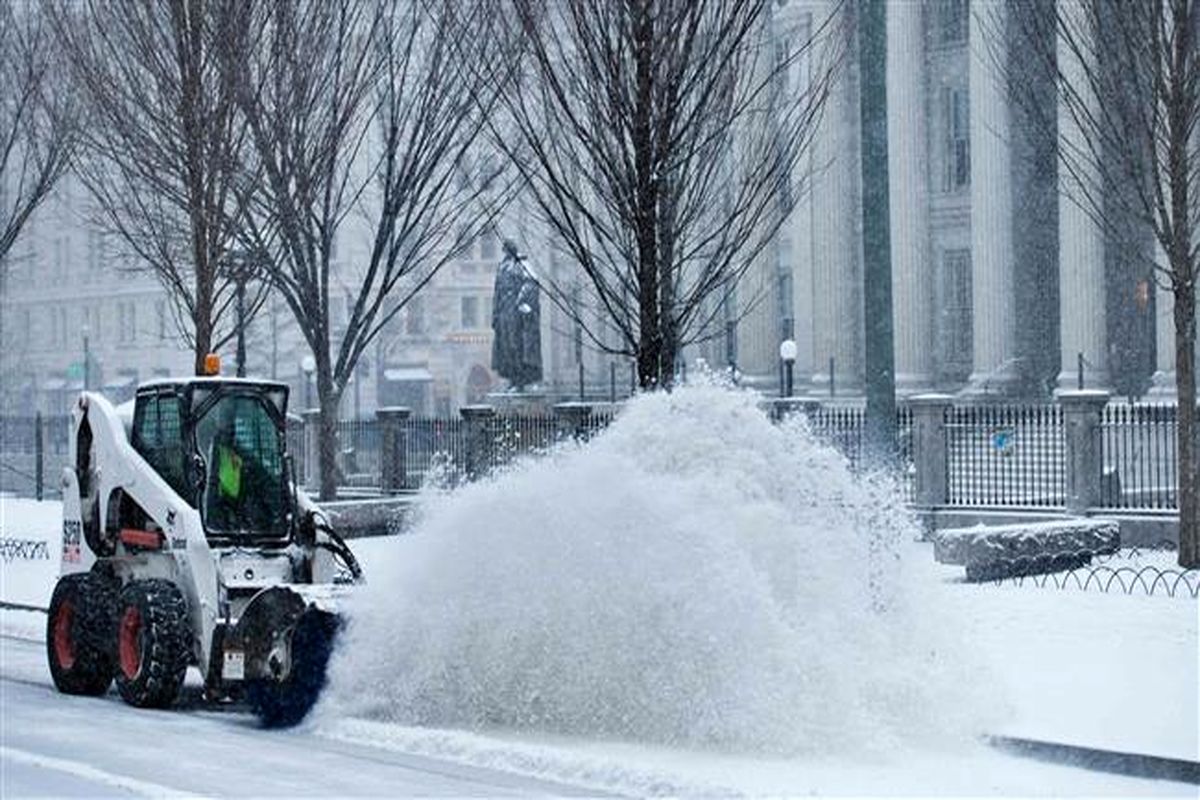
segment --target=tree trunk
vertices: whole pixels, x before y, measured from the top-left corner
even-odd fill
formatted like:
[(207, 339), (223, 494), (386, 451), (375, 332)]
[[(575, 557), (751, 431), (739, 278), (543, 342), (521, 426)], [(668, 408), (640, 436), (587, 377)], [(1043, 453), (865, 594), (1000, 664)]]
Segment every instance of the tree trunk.
[(638, 271), (640, 340), (637, 360), (640, 387), (647, 390), (659, 384), (662, 343), (660, 324), (662, 310), (659, 305), (658, 288), (658, 270), (657, 181), (654, 159), (654, 67), (655, 49), (651, 3), (645, 0), (633, 11), (636, 94), (632, 118), (632, 148), (635, 155), (635, 229)]
[(193, 319), (194, 331), (194, 374), (202, 377), (205, 373), (205, 357), (211, 352), (212, 340), (212, 328), (211, 301), (209, 293), (205, 292), (198, 292), (195, 315)]
[(1177, 287), (1175, 294), (1176, 364), (1178, 407), (1177, 443), (1178, 461), (1179, 535), (1178, 564), (1185, 568), (1200, 568), (1200, 471), (1198, 463), (1197, 403), (1195, 363), (1196, 359), (1196, 321), (1195, 310), (1196, 296), (1194, 286)]
[(320, 478), (319, 499), (323, 501), (336, 499), (339, 482), (338, 451), (338, 433), (337, 424), (341, 393), (341, 389), (335, 385), (332, 374), (332, 366), (327, 349), (316, 357), (316, 366), (320, 415), (319, 436), (318, 442), (319, 446)]

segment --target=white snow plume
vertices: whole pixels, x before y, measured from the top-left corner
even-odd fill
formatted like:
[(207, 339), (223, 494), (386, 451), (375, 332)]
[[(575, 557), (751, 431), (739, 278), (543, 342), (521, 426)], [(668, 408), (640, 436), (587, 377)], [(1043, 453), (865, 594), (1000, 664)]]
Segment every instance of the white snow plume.
[(503, 728), (739, 751), (786, 753), (883, 751), (905, 742), (970, 739), (981, 730), (966, 654), (956, 652), (953, 620), (922, 597), (919, 564), (902, 555), (916, 534), (915, 524), (888, 481), (855, 479), (838, 453), (813, 441), (800, 425), (772, 426), (749, 394), (708, 384), (646, 395), (631, 401), (608, 430), (585, 446), (565, 448), (451, 493), (429, 493), (414, 533), (394, 539), (387, 558), (377, 560), (333, 667), (322, 713), (441, 728)]

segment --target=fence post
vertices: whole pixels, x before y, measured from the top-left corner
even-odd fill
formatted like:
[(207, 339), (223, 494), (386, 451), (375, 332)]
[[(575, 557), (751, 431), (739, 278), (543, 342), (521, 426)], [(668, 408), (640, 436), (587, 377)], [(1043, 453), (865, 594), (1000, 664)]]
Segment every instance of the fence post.
[(475, 479), (484, 475), (489, 471), (492, 461), (493, 442), (489, 424), (496, 415), (495, 408), (489, 405), (470, 405), (459, 408), (464, 423), (466, 452), (466, 472), (468, 479)]
[(380, 441), (380, 489), (383, 494), (396, 494), (407, 487), (407, 421), (411, 413), (408, 407), (385, 407), (377, 409), (376, 416), (379, 425)]
[(578, 441), (585, 440), (587, 433), (587, 420), (592, 410), (591, 404), (579, 402), (562, 402), (554, 405), (553, 409), (557, 424), (559, 435), (564, 438), (570, 437)]
[(1066, 449), (1066, 494), (1065, 503), (1068, 513), (1082, 515), (1101, 503), (1101, 461), (1100, 424), (1102, 411), (1110, 396), (1108, 392), (1100, 390), (1059, 391), (1058, 399), (1062, 407), (1065, 445)]
[(39, 410), (35, 416), (34, 444), (35, 448), (35, 496), (38, 501), (43, 500), (44, 486), (44, 457), (45, 453), (44, 442), (44, 422), (42, 414)]
[(302, 412), (304, 435), (305, 459), (305, 489), (311, 492), (320, 490), (320, 411), (316, 409), (309, 409)]
[(952, 396), (941, 394), (923, 394), (910, 397), (907, 402), (912, 411), (912, 452), (915, 470), (914, 481), (915, 504), (920, 508), (931, 509), (946, 505), (948, 501), (948, 461), (946, 416), (953, 403)]

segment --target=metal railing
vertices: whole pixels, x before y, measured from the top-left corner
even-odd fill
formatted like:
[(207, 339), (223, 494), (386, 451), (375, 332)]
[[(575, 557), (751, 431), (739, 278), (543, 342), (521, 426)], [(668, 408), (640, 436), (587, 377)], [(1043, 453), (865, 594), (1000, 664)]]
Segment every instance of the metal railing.
[(985, 507), (993, 506), (1063, 507), (1065, 494), (1065, 450), (1061, 407), (1053, 404), (965, 406), (948, 409), (947, 421), (948, 504), (955, 506)]
[(459, 418), (438, 418), (418, 417), (406, 420), (404, 424), (407, 432), (405, 461), (407, 466), (405, 488), (418, 488), (433, 472), (438, 471), (448, 480), (456, 482), (465, 474), (466, 462), (466, 440), (463, 420)]
[(817, 438), (831, 445), (844, 455), (852, 467), (857, 467), (861, 461), (863, 450), (863, 434), (865, 426), (865, 409), (857, 407), (835, 406), (823, 406), (809, 416), (810, 429)]
[(510, 463), (519, 457), (544, 451), (556, 444), (559, 438), (559, 424), (555, 417), (548, 415), (498, 415), (488, 420), (488, 434), (490, 441), (490, 468), (497, 468)]
[(1170, 404), (1109, 404), (1102, 411), (1099, 429), (1102, 507), (1117, 509), (1174, 509), (1178, 507), (1177, 486), (1177, 408)]
[[(1056, 404), (950, 406), (936, 418), (944, 427), (944, 505), (955, 507), (1002, 507), (1065, 508), (1068, 469), (1063, 406)], [(461, 418), (405, 418), (400, 424), (404, 443), (402, 478), (395, 488), (415, 490), (435, 471), (452, 484), (463, 480), (469, 472), (469, 458), (476, 457), (476, 468), (491, 469), (544, 450), (565, 436), (587, 439), (610, 424), (619, 406), (602, 404), (527, 415), (499, 414), (483, 419), (483, 435), (470, 442), (467, 423)], [(1093, 416), (1098, 456), (1087, 463), (1086, 475), (1100, 486), (1090, 505), (1100, 508), (1171, 512), (1177, 505), (1177, 413), (1174, 404), (1110, 404), (1097, 406)], [(69, 416), (61, 415), (42, 418), (40, 455), (36, 417), (16, 416), (0, 417), (0, 490), (33, 497), (40, 482), (45, 497), (58, 496), (58, 476), (68, 457)], [(383, 490), (384, 425), (377, 418), (338, 422), (340, 486), (362, 492)], [(814, 404), (804, 410), (814, 435), (839, 449), (854, 470), (861, 466), (864, 454), (865, 411), (860, 407)], [(914, 476), (923, 454), (915, 441), (912, 409), (901, 404), (897, 413), (898, 476), (906, 501), (915, 501)], [(297, 419), (288, 423), (287, 442), (299, 481), (307, 483), (315, 467), (315, 435)]]
[(360, 419), (358, 420), (342, 420), (337, 423), (339, 456), (340, 485), (350, 488), (371, 488), (379, 485), (379, 476), (381, 472), (381, 440), (378, 422), (373, 419)]

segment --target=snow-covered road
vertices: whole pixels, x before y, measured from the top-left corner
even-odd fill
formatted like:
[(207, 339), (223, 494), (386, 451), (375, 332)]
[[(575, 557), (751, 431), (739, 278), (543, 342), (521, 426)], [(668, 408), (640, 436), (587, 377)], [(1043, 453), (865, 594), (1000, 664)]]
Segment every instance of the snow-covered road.
[(113, 693), (103, 698), (68, 697), (55, 693), (44, 664), (43, 644), (6, 637), (0, 640), (0, 797), (201, 796), (365, 796), (486, 797), (596, 795), (565, 784), (548, 782), (508, 773), (320, 737), (307, 730), (265, 731), (258, 728), (252, 716), (240, 709), (214, 710), (200, 702), (198, 686), (189, 685), (181, 707), (164, 713), (126, 707)]

